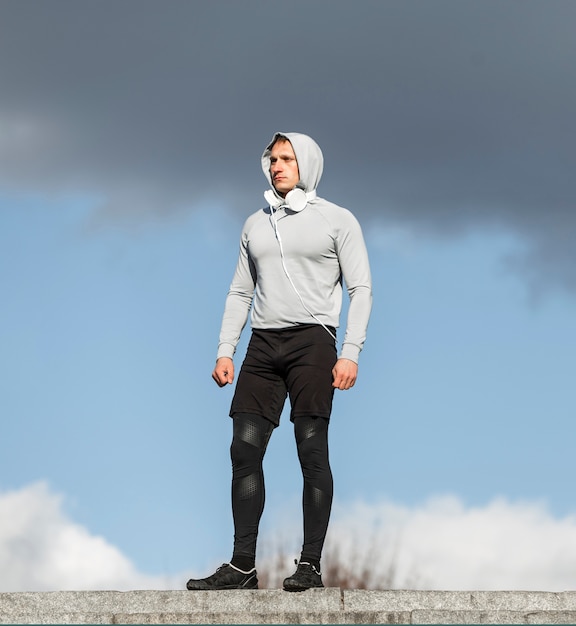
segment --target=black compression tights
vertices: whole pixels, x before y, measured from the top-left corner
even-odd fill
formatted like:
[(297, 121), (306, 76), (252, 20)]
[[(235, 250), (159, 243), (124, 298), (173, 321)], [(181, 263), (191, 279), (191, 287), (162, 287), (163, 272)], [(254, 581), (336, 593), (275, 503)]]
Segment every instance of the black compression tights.
[[(233, 438), (231, 446), (231, 455), (233, 472), (232, 483), (232, 504), (235, 532), (233, 562), (243, 569), (250, 569), (254, 564), (259, 522), (264, 508), (265, 492), (262, 462), (274, 425), (267, 419), (252, 414), (235, 414), (233, 421)], [(328, 455), (328, 419), (301, 417), (294, 420), (295, 437), (304, 480), (303, 498), (304, 540), (301, 557), (303, 561), (319, 562), (326, 533), (332, 504), (333, 484)]]

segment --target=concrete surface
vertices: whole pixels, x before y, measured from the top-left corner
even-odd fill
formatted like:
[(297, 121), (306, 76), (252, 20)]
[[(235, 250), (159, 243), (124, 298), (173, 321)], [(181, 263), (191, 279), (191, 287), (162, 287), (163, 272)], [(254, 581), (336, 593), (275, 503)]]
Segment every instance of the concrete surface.
[(21, 624), (301, 624), (576, 624), (576, 592), (553, 593), (532, 591), (470, 592), (396, 590), (386, 591), (358, 590), (344, 590), (329, 588), (290, 594), (280, 590), (260, 590), (212, 592), (166, 591), (79, 591), (12, 593), (0, 593), (0, 623)]

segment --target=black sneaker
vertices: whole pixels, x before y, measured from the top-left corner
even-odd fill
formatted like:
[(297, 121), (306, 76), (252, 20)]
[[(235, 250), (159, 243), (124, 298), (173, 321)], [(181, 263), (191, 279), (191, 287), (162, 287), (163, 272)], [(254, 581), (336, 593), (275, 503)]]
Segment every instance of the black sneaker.
[(258, 582), (256, 569), (245, 572), (236, 568), (230, 564), (225, 563), (217, 569), (213, 575), (203, 579), (190, 579), (186, 586), (188, 590), (218, 590), (241, 589), (258, 589)]
[(283, 587), (285, 591), (303, 591), (310, 588), (320, 588), (324, 587), (321, 577), (321, 573), (316, 568), (316, 567), (306, 562), (298, 562), (296, 572), (291, 576), (285, 579), (283, 583)]

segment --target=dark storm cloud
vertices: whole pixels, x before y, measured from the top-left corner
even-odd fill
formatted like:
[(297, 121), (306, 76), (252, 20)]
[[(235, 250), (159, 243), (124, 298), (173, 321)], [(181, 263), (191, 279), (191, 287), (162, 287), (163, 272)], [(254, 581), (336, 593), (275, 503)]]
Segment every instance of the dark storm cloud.
[(576, 290), (576, 252), (570, 234), (576, 232), (575, 182), (576, 38), (576, 2), (551, 0), (347, 1), (236, 2), (136, 0), (0, 2), (0, 183), (4, 189), (85, 191), (105, 198), (105, 214), (134, 218), (200, 206), (207, 197), (221, 201), (244, 215), (260, 204), (265, 182), (258, 164), (262, 149), (275, 130), (297, 130), (311, 134), (323, 148), (327, 163), (320, 193), (354, 210), (361, 218), (394, 221), (424, 234), (445, 235), (473, 228), (506, 228), (528, 242), (527, 255), (512, 262), (531, 276)]

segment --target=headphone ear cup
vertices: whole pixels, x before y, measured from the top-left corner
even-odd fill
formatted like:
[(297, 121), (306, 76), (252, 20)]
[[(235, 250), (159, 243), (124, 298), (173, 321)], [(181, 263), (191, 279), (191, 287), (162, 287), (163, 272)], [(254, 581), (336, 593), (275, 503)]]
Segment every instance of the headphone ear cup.
[(264, 197), (270, 206), (274, 206), (277, 201), (277, 198), (274, 193), (271, 189), (264, 191)]
[(291, 210), (295, 212), (299, 212), (303, 210), (306, 206), (308, 201), (305, 191), (299, 187), (296, 187), (287, 193), (285, 198), (286, 202)]

